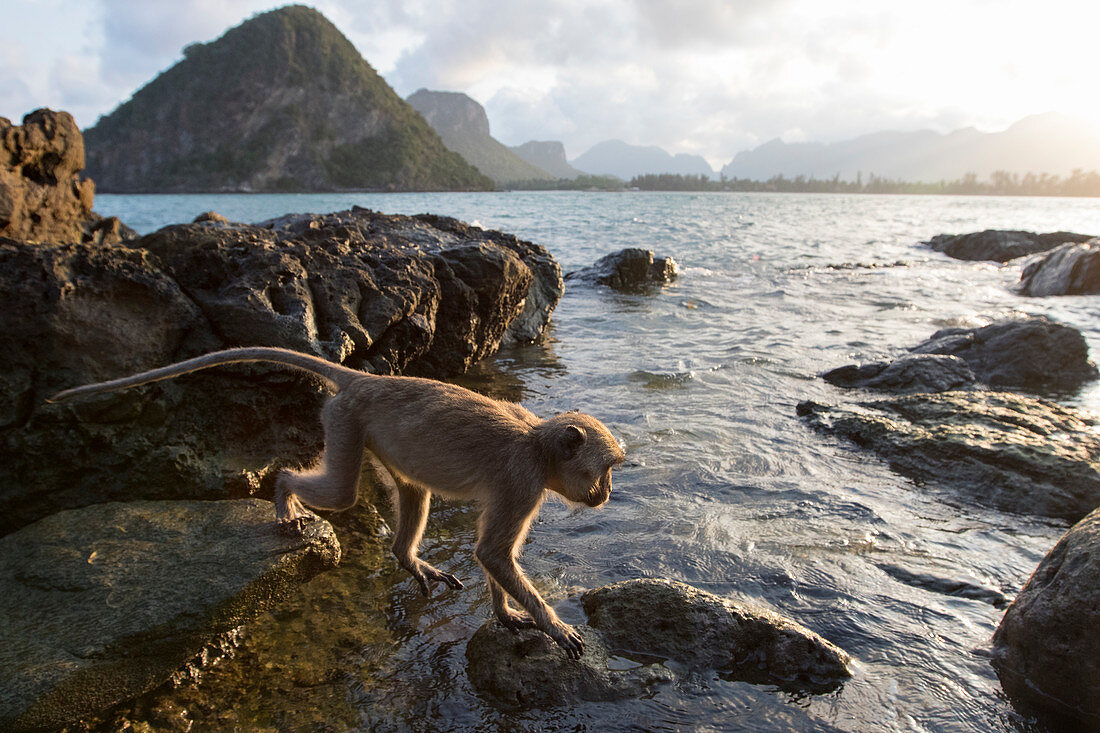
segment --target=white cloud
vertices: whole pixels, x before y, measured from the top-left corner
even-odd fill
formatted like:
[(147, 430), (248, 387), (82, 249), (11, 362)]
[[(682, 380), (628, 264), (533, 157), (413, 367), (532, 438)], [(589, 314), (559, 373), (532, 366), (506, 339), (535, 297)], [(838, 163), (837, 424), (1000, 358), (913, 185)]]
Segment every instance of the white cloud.
[[(495, 136), (512, 145), (531, 139), (560, 139), (574, 157), (599, 140), (617, 137), (636, 144), (657, 144), (673, 152), (702, 153), (718, 167), (740, 150), (779, 136), (831, 141), (880, 129), (951, 128), (968, 125), (997, 130), (1025, 115), (1055, 109), (1100, 117), (1100, 101), (1092, 90), (1093, 38), (1100, 10), (1069, 0), (1046, 0), (1040, 5), (1019, 0), (927, 0), (919, 5), (848, 0), (578, 0), (465, 0), (461, 4), (428, 0), (320, 0), (314, 5), (337, 25), (402, 97), (421, 87), (465, 92), (486, 105)], [(70, 110), (86, 126), (179, 58), (183, 45), (211, 40), (254, 13), (277, 6), (269, 0), (98, 0), (81, 2), (7, 0), (12, 7), (0, 54), (0, 114), (16, 117), (43, 104)]]

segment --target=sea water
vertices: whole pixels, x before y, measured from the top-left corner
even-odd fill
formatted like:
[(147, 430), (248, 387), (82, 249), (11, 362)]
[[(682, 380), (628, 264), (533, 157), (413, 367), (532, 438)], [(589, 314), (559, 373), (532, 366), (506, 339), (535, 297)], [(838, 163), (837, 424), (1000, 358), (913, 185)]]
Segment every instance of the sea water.
[[(955, 261), (920, 244), (934, 235), (995, 228), (1100, 233), (1100, 201), (1093, 199), (698, 193), (550, 193), (100, 196), (95, 207), (144, 233), (213, 209), (236, 221), (254, 222), (292, 212), (329, 212), (357, 205), (388, 213), (449, 215), (542, 244), (570, 271), (627, 246), (673, 256), (684, 268), (676, 283), (651, 294), (623, 294), (570, 283), (542, 343), (502, 351), (459, 381), (493, 395), (518, 400), (542, 416), (574, 407), (601, 417), (624, 443), (630, 460), (615, 476), (615, 493), (602, 510), (575, 511), (547, 503), (524, 551), (523, 563), (567, 622), (584, 622), (574, 591), (636, 577), (665, 577), (766, 606), (797, 620), (848, 651), (855, 660), (853, 678), (830, 695), (792, 695), (767, 686), (730, 682), (708, 673), (687, 673), (646, 699), (515, 714), (501, 713), (477, 697), (465, 675), (464, 642), (488, 615), (487, 597), (472, 552), (475, 530), (472, 510), (430, 525), (424, 551), (431, 561), (474, 581), (465, 589), (424, 599), (398, 574), (385, 602), (391, 644), (349, 651), (322, 693), (346, 697), (362, 729), (926, 730), (955, 731), (1019, 730), (1028, 726), (1006, 701), (988, 659), (990, 638), (1004, 611), (986, 602), (941, 594), (903, 583), (883, 570), (889, 564), (996, 588), (1012, 598), (1066, 527), (1055, 521), (987, 509), (946, 488), (902, 479), (877, 458), (841, 440), (812, 433), (794, 414), (798, 401), (836, 402), (855, 397), (820, 381), (819, 372), (842, 364), (891, 357), (946, 326), (976, 326), (1019, 312), (1044, 314), (1082, 330), (1095, 357), (1100, 354), (1100, 314), (1096, 296), (1025, 298), (1011, 292), (1021, 266)], [(1061, 398), (1072, 406), (1100, 413), (1100, 385)], [(356, 663), (374, 654), (371, 679), (356, 678)]]

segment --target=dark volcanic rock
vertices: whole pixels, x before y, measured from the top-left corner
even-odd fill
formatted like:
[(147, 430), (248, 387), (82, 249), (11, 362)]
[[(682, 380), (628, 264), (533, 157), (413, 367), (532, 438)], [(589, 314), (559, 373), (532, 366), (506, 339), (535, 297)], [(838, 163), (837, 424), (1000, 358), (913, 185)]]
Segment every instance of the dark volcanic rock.
[(1088, 360), (1088, 347), (1082, 334), (1075, 329), (1040, 316), (1028, 316), (1003, 320), (980, 328), (950, 328), (937, 331), (926, 341), (910, 349), (915, 354), (941, 354), (957, 356), (967, 362), (979, 380), (993, 388), (1018, 388), (1039, 392), (1050, 390), (1061, 391), (1077, 389), (1085, 382), (1099, 377), (1096, 366)]
[(610, 669), (608, 665), (609, 654), (597, 632), (585, 626), (575, 627), (584, 640), (585, 650), (580, 659), (573, 660), (543, 632), (531, 629), (512, 632), (495, 620), (491, 620), (478, 629), (468, 642), (466, 651), (468, 675), (472, 685), (484, 696), (500, 707), (508, 709), (523, 709), (571, 705), (581, 701), (612, 701), (642, 695), (655, 685), (670, 681), (672, 676), (669, 670), (658, 664), (638, 665), (631, 669)]
[(942, 252), (955, 259), (975, 261), (987, 260), (1001, 262), (1049, 250), (1067, 242), (1084, 242), (1091, 236), (1066, 232), (1058, 232), (1039, 234), (1024, 231), (1006, 230), (986, 230), (981, 232), (958, 235), (938, 235), (925, 243), (934, 250)]
[(1015, 705), (1026, 713), (1036, 713), (1055, 730), (1100, 730), (1100, 513), (1099, 509), (1092, 512), (1068, 531), (1042, 561), (1006, 613), (993, 638), (993, 663), (1003, 687)]
[(978, 383), (968, 364), (958, 357), (935, 354), (913, 354), (904, 356), (892, 362), (873, 362), (856, 365), (848, 365), (825, 372), (819, 375), (826, 381), (837, 386), (847, 388), (863, 388), (901, 393), (924, 392), (937, 392), (970, 388)]
[(0, 728), (10, 731), (57, 728), (159, 685), (195, 657), (229, 645), (241, 625), (251, 621), (306, 580), (339, 562), (340, 548), (327, 521), (310, 522), (302, 539), (281, 538), (272, 521), (272, 504), (257, 500), (216, 502), (152, 502), (110, 503), (55, 514), (0, 540), (0, 680)]
[(8, 119), (0, 117), (0, 236), (25, 241), (42, 241), (62, 243), (97, 242), (115, 243), (136, 234), (114, 217), (103, 218), (92, 211), (95, 188), (93, 181), (77, 176), (86, 163), (83, 138), (70, 113), (39, 109), (24, 117), (22, 126), (14, 126)]
[(678, 276), (679, 267), (675, 260), (670, 257), (655, 257), (652, 251), (636, 248), (627, 248), (600, 258), (592, 266), (568, 273), (565, 279), (604, 285), (621, 291), (633, 291), (643, 289), (648, 286), (668, 284)]
[(1075, 522), (1100, 503), (1100, 436), (1094, 428), (1095, 419), (1089, 415), (1039, 399), (1003, 392), (959, 391), (934, 394), (915, 394), (840, 406), (826, 406), (811, 402), (799, 403), (798, 412), (812, 427), (826, 433), (839, 435), (879, 454), (898, 472), (920, 481), (932, 480), (959, 490), (977, 502), (1017, 513), (1044, 515)]
[(217, 349), (245, 345), (271, 345), (302, 350), (354, 367), (378, 372), (438, 375), (462, 372), (505, 340), (529, 340), (540, 334), (561, 292), (560, 269), (541, 246), (437, 217), (389, 217), (361, 209), (324, 216), (297, 215), (254, 227), (215, 221), (169, 227), (120, 247), (86, 245), (33, 245), (0, 240), (0, 289), (6, 305), (5, 348), (0, 353), (0, 484), (7, 507), (0, 524), (1, 535), (59, 509), (133, 498), (229, 498), (270, 491), (265, 481), (280, 467), (311, 462), (322, 446), (318, 415), (324, 390), (307, 376), (266, 366), (232, 367), (59, 405), (42, 405), (43, 398), (63, 388), (125, 375)]
[(723, 598), (675, 581), (656, 579), (639, 579), (614, 584), (587, 592), (582, 599), (591, 626), (598, 629), (609, 647), (669, 658), (695, 669), (712, 667), (729, 679), (780, 686), (786, 689), (819, 691), (835, 687), (850, 676), (848, 655), (830, 642), (795, 622), (767, 609)]
[(1027, 264), (1022, 271), (1020, 281), (1015, 288), (1021, 295), (1036, 296), (1100, 294), (1100, 237), (1084, 243), (1063, 245)]

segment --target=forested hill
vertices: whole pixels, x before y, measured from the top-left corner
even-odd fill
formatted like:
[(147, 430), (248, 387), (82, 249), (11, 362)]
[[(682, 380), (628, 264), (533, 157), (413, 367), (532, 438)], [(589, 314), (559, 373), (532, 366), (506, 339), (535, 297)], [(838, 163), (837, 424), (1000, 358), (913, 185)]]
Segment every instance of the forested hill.
[(426, 122), (386, 84), (342, 33), (317, 11), (303, 6), (288, 6), (250, 18), (211, 43), (187, 46), (183, 59), (136, 92), (134, 96), (85, 132), (87, 174), (95, 180), (100, 191), (119, 192), (406, 190), (476, 190), (493, 188), (493, 182), (448, 149)]

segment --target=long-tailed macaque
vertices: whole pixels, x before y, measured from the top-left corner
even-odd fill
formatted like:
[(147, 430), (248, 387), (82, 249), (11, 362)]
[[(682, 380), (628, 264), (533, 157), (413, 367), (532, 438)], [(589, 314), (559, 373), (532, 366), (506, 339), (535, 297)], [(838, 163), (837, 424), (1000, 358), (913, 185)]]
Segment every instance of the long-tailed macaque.
[[(251, 347), (219, 351), (127, 377), (62, 391), (47, 401), (51, 402), (144, 384), (219, 365), (243, 362), (272, 362), (313, 373), (334, 386), (336, 393), (323, 407), (324, 453), (315, 469), (280, 471), (275, 484), (276, 519), (282, 531), (300, 532), (309, 515), (304, 506), (325, 510), (344, 510), (356, 504), (361, 468), (367, 451), (391, 473), (397, 489), (394, 501), (397, 524), (393, 549), (399, 563), (414, 577), (426, 596), (431, 582), (441, 582), (456, 590), (463, 585), (455, 576), (437, 569), (418, 557), (418, 547), (424, 531), (431, 494), (478, 501), (481, 506), (476, 556), (486, 574), (495, 615), (509, 629), (538, 627), (576, 659), (583, 652), (582, 638), (545, 603), (516, 562), (521, 546), (548, 489), (570, 501), (596, 508), (607, 501), (612, 489), (611, 469), (624, 461), (624, 453), (607, 428), (596, 417), (572, 411), (544, 420), (517, 404), (494, 400), (458, 386), (420, 378), (374, 375), (353, 370), (304, 353), (275, 348)], [(516, 600), (526, 613), (510, 608), (508, 596)]]

